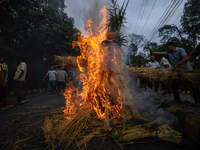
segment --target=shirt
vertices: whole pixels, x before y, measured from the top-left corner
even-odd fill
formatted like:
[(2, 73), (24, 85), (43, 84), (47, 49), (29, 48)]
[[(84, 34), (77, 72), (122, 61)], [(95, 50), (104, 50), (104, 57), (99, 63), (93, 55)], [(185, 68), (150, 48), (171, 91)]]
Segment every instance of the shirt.
[(17, 67), (17, 69), (14, 76), (14, 80), (16, 80), (19, 76), (21, 73), (21, 71), (24, 71), (24, 73), (20, 79), (18, 80), (21, 81), (25, 81), (26, 74), (27, 70), (27, 66), (25, 62), (21, 62)]
[(160, 68), (160, 66), (158, 62), (157, 61), (153, 62), (151, 60), (148, 64), (148, 67), (155, 68)]
[(4, 67), (2, 63), (0, 63), (0, 71), (4, 71)]
[[(177, 64), (178, 62), (182, 61), (184, 55), (188, 55), (187, 54), (185, 50), (186, 49), (180, 48), (177, 47), (175, 51), (173, 52), (164, 52), (164, 54), (166, 57), (167, 55), (170, 61), (173, 66)], [(193, 69), (191, 65), (190, 65), (188, 61), (186, 64), (186, 69), (183, 71), (187, 72), (188, 71), (192, 71)]]
[(147, 67), (146, 63), (145, 62), (142, 66), (142, 63), (140, 67), (142, 67), (140, 68)]
[(8, 79), (8, 65), (5, 63), (3, 63), (4, 69), (5, 70), (7, 71), (6, 77), (5, 78), (6, 83)]
[(46, 75), (50, 76), (49, 77), (49, 81), (53, 81), (56, 80), (55, 74), (56, 76), (56, 70), (49, 70)]
[(66, 71), (62, 70), (58, 70), (56, 74), (58, 79), (58, 82), (65, 82), (66, 78), (66, 76), (68, 76)]
[(160, 67), (162, 68), (166, 68), (166, 65), (170, 65), (168, 60), (167, 59), (163, 57), (160, 62)]

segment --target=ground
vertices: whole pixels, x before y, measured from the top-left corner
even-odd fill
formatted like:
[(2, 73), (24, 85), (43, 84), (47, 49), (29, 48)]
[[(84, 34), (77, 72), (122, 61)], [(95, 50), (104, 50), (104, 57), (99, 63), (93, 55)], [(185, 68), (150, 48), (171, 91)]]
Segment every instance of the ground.
[[(20, 150), (34, 149), (35, 150), (52, 149), (52, 146), (46, 147), (48, 146), (45, 142), (44, 134), (41, 128), (43, 124), (46, 117), (52, 118), (62, 114), (61, 108), (64, 107), (65, 98), (61, 95), (57, 96), (56, 92), (51, 95), (47, 95), (47, 92), (43, 92), (41, 93), (26, 95), (28, 102), (24, 104), (18, 105), (20, 104), (15, 104), (16, 100), (16, 96), (11, 96), (7, 99), (10, 104), (14, 104), (13, 108), (5, 110), (0, 110), (0, 120), (1, 118), (0, 127), (0, 149), (5, 150), (19, 149)], [(125, 142), (121, 142), (120, 145), (126, 150), (130, 150), (134, 149), (141, 150), (169, 150), (173, 149), (178, 150), (186, 149), (195, 150), (199, 149), (199, 145), (197, 144), (183, 132), (182, 128), (178, 125), (174, 125), (173, 128), (183, 133), (183, 143), (179, 145), (170, 142), (162, 141), (154, 138), (150, 138), (144, 139), (137, 141)], [(91, 150), (111, 150), (111, 149), (115, 150), (122, 149), (112, 138), (108, 137), (104, 138), (93, 138), (86, 149)], [(55, 149), (62, 149), (58, 145)]]

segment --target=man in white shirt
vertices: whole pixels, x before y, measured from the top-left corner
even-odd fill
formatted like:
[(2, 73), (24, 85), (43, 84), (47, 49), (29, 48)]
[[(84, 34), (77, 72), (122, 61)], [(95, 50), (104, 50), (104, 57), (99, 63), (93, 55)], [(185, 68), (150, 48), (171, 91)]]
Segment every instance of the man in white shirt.
[(60, 66), (59, 65), (58, 70), (56, 74), (56, 79), (58, 88), (57, 93), (59, 95), (61, 88), (64, 90), (66, 86), (66, 82), (68, 79), (68, 75), (66, 71), (65, 72), (64, 67)]
[[(146, 65), (149, 67), (154, 68), (157, 69), (155, 68), (160, 68), (160, 64), (155, 60), (155, 56), (151, 56), (150, 59), (152, 60)], [(158, 83), (154, 82), (154, 89), (156, 93), (158, 93), (158, 89), (159, 85)], [(153, 85), (152, 82), (148, 82), (147, 85), (148, 83), (148, 88), (153, 89)]]
[[(166, 91), (165, 92), (161, 94), (166, 97), (172, 96), (171, 95), (172, 91), (171, 84), (169, 81), (167, 84), (162, 84), (162, 88)], [(167, 60), (164, 56), (163, 58), (163, 55), (158, 55), (158, 57), (160, 60), (160, 67), (163, 68), (170, 68), (170, 64), (168, 60), (168, 58)]]
[(48, 87), (48, 95), (52, 93), (53, 92), (52, 89), (53, 87), (53, 91), (55, 89), (56, 85), (56, 75), (55, 77), (56, 73), (56, 69), (55, 71), (53, 66), (51, 66), (50, 70), (49, 70), (43, 80), (44, 82), (47, 77), (48, 76), (49, 76)]
[(25, 62), (26, 59), (24, 57), (20, 57), (22, 58), (19, 58), (20, 63), (17, 67), (15, 66), (16, 67), (16, 71), (14, 76), (15, 86), (15, 95), (16, 93), (18, 103), (24, 104), (23, 103), (27, 102), (27, 101), (22, 91), (22, 88), (24, 84), (26, 76), (27, 68), (27, 66)]

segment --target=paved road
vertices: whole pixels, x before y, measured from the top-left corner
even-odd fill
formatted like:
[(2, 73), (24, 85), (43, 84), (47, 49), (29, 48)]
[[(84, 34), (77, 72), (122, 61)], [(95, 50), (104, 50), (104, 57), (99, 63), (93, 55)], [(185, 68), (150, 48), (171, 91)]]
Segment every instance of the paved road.
[[(24, 150), (30, 149), (33, 150), (44, 150), (47, 146), (45, 143), (45, 139), (41, 127), (46, 117), (53, 118), (54, 115), (62, 114), (61, 108), (64, 107), (65, 99), (63, 96), (59, 96), (55, 93), (51, 95), (47, 95), (47, 91), (42, 93), (26, 95), (28, 102), (24, 104), (14, 104), (16, 100), (15, 96), (9, 97), (8, 102), (13, 103), (14, 107), (10, 109), (4, 110), (0, 110), (0, 149), (5, 150), (17, 149)], [(185, 149), (196, 150), (199, 148), (197, 144), (190, 139), (190, 138), (183, 134), (184, 138), (183, 144), (179, 145), (172, 143), (163, 141), (151, 142), (156, 140), (154, 139), (144, 139), (141, 143), (133, 144), (127, 143), (123, 145), (125, 150), (135, 149), (148, 150), (172, 150), (170, 149), (180, 150)], [(103, 139), (99, 138), (95, 138), (88, 144), (88, 149), (110, 150), (111, 149), (117, 150), (121, 148), (111, 139), (106, 140), (102, 146)], [(52, 149), (50, 147), (46, 149)]]

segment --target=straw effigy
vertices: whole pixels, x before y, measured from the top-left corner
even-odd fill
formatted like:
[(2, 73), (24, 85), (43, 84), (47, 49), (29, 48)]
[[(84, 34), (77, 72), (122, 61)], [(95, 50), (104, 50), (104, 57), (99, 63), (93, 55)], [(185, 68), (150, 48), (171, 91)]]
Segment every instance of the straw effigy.
[(130, 68), (125, 70), (130, 74), (135, 76), (141, 79), (143, 79), (147, 81), (154, 82), (162, 83), (166, 83), (170, 81), (176, 80), (180, 82), (181, 83), (191, 86), (195, 86), (200, 85), (200, 73), (185, 73), (182, 71), (178, 70), (174, 70), (171, 68), (160, 68), (158, 69), (146, 67), (145, 68), (133, 67), (128, 67)]

